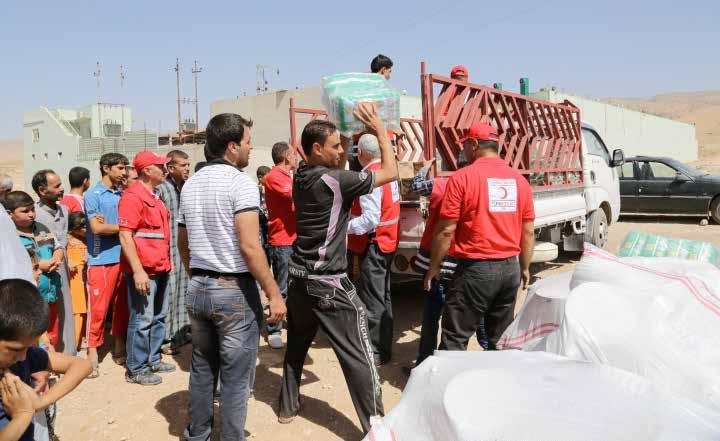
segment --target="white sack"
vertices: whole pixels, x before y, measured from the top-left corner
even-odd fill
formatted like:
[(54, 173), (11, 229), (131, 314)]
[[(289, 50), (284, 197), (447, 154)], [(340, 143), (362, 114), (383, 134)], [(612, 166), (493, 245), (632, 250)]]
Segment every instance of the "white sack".
[(642, 376), (662, 387), (716, 409), (720, 409), (720, 293), (718, 285), (720, 271), (708, 264), (670, 259), (638, 258), (621, 259), (594, 248), (589, 248), (575, 269), (571, 284), (574, 288), (566, 303), (564, 320), (559, 330), (549, 335), (539, 344), (544, 350), (579, 360), (585, 360), (617, 367)]
[(559, 328), (564, 314), (565, 303), (570, 291), (569, 285), (573, 272), (565, 272), (546, 277), (537, 281), (528, 289), (528, 293), (524, 303), (511, 325), (505, 330), (497, 345), (498, 349), (504, 349), (513, 348), (527, 350), (543, 350), (543, 337)]
[(523, 352), (510, 350), (490, 352), (437, 352), (415, 368), (399, 402), (364, 440), (369, 441), (570, 441), (717, 440), (719, 415), (688, 400), (667, 394), (642, 377), (612, 367), (572, 360), (543, 352)]

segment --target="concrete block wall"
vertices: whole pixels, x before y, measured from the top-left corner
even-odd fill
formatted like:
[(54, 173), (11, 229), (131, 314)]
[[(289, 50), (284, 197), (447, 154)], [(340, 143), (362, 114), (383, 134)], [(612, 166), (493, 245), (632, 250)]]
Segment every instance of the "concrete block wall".
[(660, 156), (669, 156), (684, 162), (689, 162), (697, 160), (699, 155), (699, 149), (694, 125), (624, 108), (595, 100), (551, 90), (542, 90), (531, 95), (536, 98), (558, 103), (568, 100), (580, 108), (582, 117), (584, 121), (594, 126), (605, 142), (610, 151), (617, 148), (622, 148), (627, 156), (643, 155)]

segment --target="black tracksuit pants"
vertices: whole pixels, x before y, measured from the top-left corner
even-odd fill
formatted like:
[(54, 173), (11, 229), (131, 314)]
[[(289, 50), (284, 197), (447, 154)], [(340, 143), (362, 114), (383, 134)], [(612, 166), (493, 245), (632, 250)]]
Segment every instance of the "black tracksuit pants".
[(350, 395), (365, 433), (370, 430), (370, 417), (374, 415), (384, 416), (380, 381), (373, 359), (373, 355), (369, 338), (365, 306), (358, 296), (354, 286), (346, 276), (336, 280), (336, 286), (332, 286), (331, 282), (298, 278), (291, 275), (288, 282), (287, 319), (287, 345), (284, 363), (282, 388), (280, 398), (280, 416), (295, 416), (299, 410), (299, 388), (303, 366), (309, 348), (319, 327), (327, 335), (339, 361), (349, 389)]
[(498, 260), (459, 260), (453, 278), (450, 289), (446, 296), (446, 301), (442, 314), (442, 335), (439, 350), (466, 350), (469, 339), (477, 329), (481, 319), (485, 316), (485, 324), (490, 349), (494, 350), (504, 331), (512, 323), (517, 293), (521, 283), (521, 273), (517, 256), (506, 259)]
[(393, 336), (393, 316), (391, 294), (391, 262), (395, 253), (383, 253), (376, 243), (370, 243), (364, 255), (360, 256), (360, 271), (358, 285), (358, 294), (366, 307), (370, 337), (374, 354), (384, 363), (389, 362), (392, 356)]

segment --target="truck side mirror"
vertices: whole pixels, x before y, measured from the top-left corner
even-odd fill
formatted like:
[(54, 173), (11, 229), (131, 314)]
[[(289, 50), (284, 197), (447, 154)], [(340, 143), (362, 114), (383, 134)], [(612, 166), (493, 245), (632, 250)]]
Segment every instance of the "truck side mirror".
[(617, 167), (622, 166), (625, 162), (625, 157), (624, 153), (622, 149), (614, 149), (612, 159), (610, 165), (612, 167)]

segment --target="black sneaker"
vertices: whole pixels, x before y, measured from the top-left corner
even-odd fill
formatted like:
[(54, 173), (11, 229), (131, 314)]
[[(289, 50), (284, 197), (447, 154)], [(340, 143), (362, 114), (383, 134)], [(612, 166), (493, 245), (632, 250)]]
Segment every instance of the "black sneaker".
[(154, 365), (150, 368), (153, 373), (166, 373), (173, 372), (176, 370), (176, 366), (172, 364), (160, 361), (160, 362)]
[(149, 385), (157, 385), (162, 383), (162, 378), (158, 375), (152, 372), (148, 371), (144, 371), (137, 374), (133, 375), (127, 372), (125, 377), (127, 382), (132, 384)]

